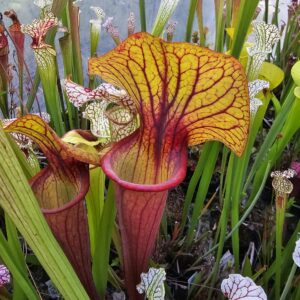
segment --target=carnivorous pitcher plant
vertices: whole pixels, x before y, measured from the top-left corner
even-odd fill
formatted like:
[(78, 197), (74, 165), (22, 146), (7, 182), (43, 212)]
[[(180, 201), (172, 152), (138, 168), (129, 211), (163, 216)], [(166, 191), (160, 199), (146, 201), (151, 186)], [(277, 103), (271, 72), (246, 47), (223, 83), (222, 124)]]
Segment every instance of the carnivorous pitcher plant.
[[(101, 165), (106, 175), (114, 181), (116, 199), (118, 211), (118, 220), (121, 233), (126, 287), (130, 299), (139, 299), (143, 297), (136, 292), (136, 285), (140, 280), (140, 274), (146, 270), (153, 249), (166, 202), (169, 190), (177, 186), (185, 177), (187, 161), (187, 147), (199, 144), (209, 140), (216, 140), (222, 142), (238, 156), (242, 154), (247, 140), (250, 112), (247, 79), (241, 64), (233, 57), (187, 43), (170, 43), (146, 33), (135, 33), (107, 54), (89, 60), (89, 75), (99, 75), (102, 79), (118, 88), (124, 89), (132, 101), (137, 115), (132, 119), (140, 126), (133, 133), (118, 141), (110, 144), (106, 154), (86, 153), (82, 150), (64, 143), (37, 117), (27, 116), (9, 125), (6, 130), (20, 132), (33, 138), (48, 156), (49, 166), (38, 174), (32, 181), (32, 186), (39, 199), (46, 201), (52, 194), (44, 198), (48, 185), (55, 180), (57, 188), (62, 190), (66, 196), (61, 203), (56, 203), (55, 209), (62, 207), (74, 209), (70, 202), (65, 203), (65, 199), (83, 197), (87, 190), (82, 188), (82, 180), (87, 183), (87, 164), (97, 164), (97, 157), (101, 156)], [(78, 231), (84, 229), (77, 225)], [(52, 209), (45, 203), (47, 210)], [(61, 226), (60, 222), (56, 222), (56, 226)]]

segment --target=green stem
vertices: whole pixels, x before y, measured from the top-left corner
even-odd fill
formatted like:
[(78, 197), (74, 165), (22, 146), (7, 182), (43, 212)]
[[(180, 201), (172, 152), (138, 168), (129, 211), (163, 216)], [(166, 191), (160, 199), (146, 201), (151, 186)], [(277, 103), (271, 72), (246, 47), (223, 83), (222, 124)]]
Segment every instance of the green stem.
[(191, 203), (194, 196), (195, 192), (197, 186), (204, 169), (205, 163), (207, 160), (212, 147), (212, 142), (208, 142), (204, 144), (203, 149), (201, 153), (200, 158), (197, 163), (195, 170), (189, 182), (188, 188), (186, 194), (184, 204), (182, 217), (180, 226), (182, 231), (183, 231), (187, 221), (187, 217), (189, 212)]
[(28, 112), (30, 112), (32, 108), (35, 98), (36, 100), (36, 95), (38, 88), (39, 85), (41, 80), (40, 81), (40, 76), (38, 70), (36, 70), (34, 79), (32, 83), (32, 86), (30, 92), (28, 96), (28, 99), (26, 105)]
[[(234, 173), (232, 177), (235, 185), (235, 188), (231, 195), (232, 199), (231, 220), (232, 228), (236, 227), (235, 226), (239, 221), (239, 212), (240, 206), (241, 192), (243, 180), (243, 175), (245, 167), (245, 163), (244, 165), (246, 155), (244, 154), (239, 160), (239, 158), (235, 156), (236, 155), (232, 153), (230, 154), (234, 156), (233, 160), (234, 162)], [(236, 230), (233, 235), (232, 238), (232, 244), (233, 252), (235, 263), (235, 272), (238, 272), (239, 268), (239, 260), (240, 262), (239, 252), (240, 248), (239, 247), (239, 230)]]
[(278, 28), (278, 23), (279, 7), (279, 0), (276, 0), (275, 7), (274, 15), (273, 16), (272, 23), (276, 25)]
[[(72, 57), (72, 45), (71, 36), (70, 34), (66, 34), (61, 38), (59, 40), (63, 61), (64, 69), (64, 74), (65, 78), (66, 78), (72, 74), (73, 67), (72, 66), (73, 62)], [(78, 128), (79, 124), (78, 116), (78, 112), (76, 108), (74, 106), (69, 100), (65, 91), (64, 89), (64, 96), (67, 107), (68, 115), (69, 128), (72, 130), (73, 129)]]
[(62, 109), (59, 97), (57, 86), (57, 76), (56, 57), (45, 48), (42, 48), (34, 50), (35, 57), (38, 65), (38, 69), (44, 93), (47, 112), (50, 114), (51, 119), (51, 123), (60, 137), (65, 133), (65, 128), (62, 117)]
[(201, 178), (196, 196), (192, 214), (191, 221), (189, 225), (188, 231), (186, 239), (186, 246), (189, 247), (192, 243), (194, 236), (194, 231), (198, 223), (201, 212), (208, 190), (211, 180), (215, 167), (219, 152), (221, 148), (221, 144), (217, 142), (211, 142), (211, 148)]
[[(270, 165), (268, 165), (265, 171), (264, 177), (262, 181), (259, 189), (250, 205), (246, 210), (243, 215), (240, 219), (238, 223), (234, 226), (228, 235), (226, 236), (225, 241), (229, 239), (233, 234), (241, 225), (246, 219), (256, 204), (264, 188), (270, 169)], [(201, 260), (209, 254), (211, 253), (219, 247), (219, 243), (217, 243), (208, 251), (202, 256), (196, 259), (196, 260), (193, 264), (193, 266), (197, 265)], [(223, 224), (220, 218), (220, 221), (221, 225)], [(222, 215), (221, 213), (221, 217), (222, 219)], [(225, 206), (226, 205), (222, 206), (225, 207)]]
[(146, 32), (147, 30), (146, 23), (146, 19), (145, 4), (145, 0), (139, 0), (139, 5), (140, 15), (141, 31)]
[(281, 282), (281, 272), (282, 272), (281, 268), (282, 260), (281, 262), (282, 254), (282, 238), (283, 230), (285, 215), (286, 199), (287, 201), (286, 196), (278, 196), (277, 194), (276, 199), (276, 260), (275, 258), (276, 263), (275, 284), (275, 296), (276, 300), (279, 300), (280, 296)]
[(73, 80), (81, 85), (85, 84), (84, 83), (83, 70), (80, 42), (79, 23), (79, 9), (80, 8), (75, 5), (73, 5), (72, 1), (69, 1), (69, 5), (70, 23), (72, 41), (73, 53), (73, 63), (74, 71), (73, 76), (74, 76)]
[(197, 4), (197, 0), (190, 0), (189, 9), (188, 17), (186, 27), (185, 41), (188, 42), (192, 41), (191, 40), (192, 30), (195, 14)]
[[(231, 199), (230, 199), (232, 184), (233, 164), (233, 156), (231, 156), (229, 160), (228, 167), (227, 177), (228, 181), (227, 182), (226, 193), (224, 201), (224, 206), (223, 206), (221, 215), (218, 227), (220, 228), (219, 243), (217, 252), (215, 265), (212, 273), (211, 286), (214, 286), (216, 282), (219, 272), (219, 267), (222, 254), (226, 237), (227, 226), (229, 213), (231, 205)], [(211, 289), (209, 292), (208, 299), (211, 299), (212, 291)]]
[[(232, 11), (232, 0), (226, 0), (226, 13), (225, 24), (225, 28), (229, 28), (231, 27)], [(230, 46), (231, 39), (227, 33), (226, 35), (226, 45), (227, 51), (229, 48), (229, 44)], [(224, 28), (223, 29), (224, 31)]]
[(205, 46), (205, 42), (206, 38), (204, 29), (203, 18), (203, 0), (198, 0), (196, 9), (197, 15), (198, 27), (200, 38), (200, 46), (204, 47)]
[(99, 224), (97, 232), (100, 233), (98, 237), (97, 241), (95, 245), (95, 253), (98, 253), (93, 258), (93, 275), (96, 287), (101, 299), (105, 299), (107, 284), (109, 265), (109, 260), (110, 248), (115, 220), (116, 214), (116, 208), (114, 196), (114, 190), (111, 182), (110, 182), (108, 190), (107, 198), (104, 205), (101, 220)]
[(265, 5), (264, 18), (264, 22), (267, 23), (268, 23), (268, 19), (269, 7), (269, 0), (265, 0)]
[(104, 204), (105, 180), (105, 176), (101, 168), (98, 167), (90, 170), (90, 187), (86, 197), (87, 212), (88, 216), (89, 230), (91, 247), (92, 257), (94, 256), (95, 250), (95, 245), (97, 241), (97, 236), (100, 222), (102, 215)]
[[(293, 251), (294, 251), (295, 247), (295, 242), (297, 241), (298, 237), (298, 233), (300, 230), (300, 221), (298, 221), (298, 222), (293, 233), (282, 252), (282, 261), (286, 262), (291, 260)], [(269, 283), (273, 276), (276, 272), (276, 261), (274, 261), (268, 268), (261, 279), (258, 282), (259, 285), (263, 285), (267, 288), (269, 285)], [(290, 264), (284, 264), (281, 269), (284, 271), (289, 270), (286, 273), (290, 272), (290, 268), (291, 268)], [(273, 249), (273, 244), (271, 245), (272, 249)], [(297, 299), (299, 298), (294, 298)]]
[(237, 23), (235, 27), (235, 30), (233, 39), (232, 50), (231, 54), (235, 57), (238, 58), (242, 49), (245, 40), (247, 36), (247, 32), (258, 4), (259, 0), (241, 0), (239, 11), (237, 19)]
[(216, 26), (215, 47), (215, 50), (220, 52), (223, 50), (224, 34), (224, 20), (223, 16), (224, 10), (224, 0), (215, 0), (215, 12), (216, 16), (215, 20)]
[(265, 161), (266, 155), (272, 145), (276, 139), (277, 135), (280, 131), (288, 115), (288, 113), (294, 101), (295, 97), (293, 91), (295, 86), (294, 83), (289, 92), (289, 93), (284, 102), (281, 110), (278, 115), (274, 121), (272, 126), (269, 131), (263, 143), (260, 148), (259, 152), (257, 153), (256, 158), (252, 166), (244, 186), (243, 192), (246, 192), (257, 170), (261, 164)]
[(290, 289), (292, 282), (293, 279), (296, 272), (297, 267), (298, 266), (294, 263), (290, 272), (287, 282), (286, 281), (285, 287), (281, 295), (280, 300), (285, 300), (288, 293)]
[[(243, 195), (243, 188), (247, 174), (248, 167), (254, 143), (259, 129), (262, 123), (265, 112), (268, 106), (269, 100), (269, 95), (267, 95), (264, 100), (264, 105), (260, 109), (255, 118), (251, 118), (250, 126), (249, 135), (246, 147), (244, 152), (242, 156), (238, 157), (232, 153), (234, 164), (234, 173), (232, 177), (234, 188), (231, 195), (232, 201), (231, 220), (232, 228), (234, 228), (240, 219), (240, 202)], [(235, 271), (238, 272), (239, 268), (239, 244), (240, 246), (239, 237), (239, 232), (237, 229), (232, 236), (232, 243), (233, 253), (235, 260)]]

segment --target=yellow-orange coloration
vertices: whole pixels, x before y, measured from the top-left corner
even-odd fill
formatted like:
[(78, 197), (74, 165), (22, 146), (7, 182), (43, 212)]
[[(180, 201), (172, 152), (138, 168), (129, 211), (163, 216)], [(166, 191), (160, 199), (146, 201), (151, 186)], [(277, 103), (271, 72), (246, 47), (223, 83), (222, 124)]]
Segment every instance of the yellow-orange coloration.
[[(122, 251), (124, 258), (125, 280), (130, 299), (141, 299), (135, 288), (141, 273), (146, 271), (148, 260), (152, 252), (167, 198), (168, 190), (176, 186), (185, 178), (187, 159), (187, 146), (199, 144), (209, 140), (217, 140), (223, 143), (238, 155), (242, 154), (246, 144), (250, 119), (250, 109), (247, 79), (240, 63), (232, 57), (187, 43), (169, 43), (145, 33), (138, 33), (132, 35), (115, 49), (100, 57), (89, 59), (89, 74), (98, 75), (108, 82), (126, 90), (132, 100), (139, 115), (139, 128), (133, 133), (113, 145), (101, 160), (102, 167), (107, 176), (116, 181), (115, 190), (118, 209), (118, 216), (122, 239)], [(73, 190), (82, 196), (82, 192), (71, 176), (75, 176), (78, 183), (86, 182), (87, 178), (79, 178), (85, 168), (80, 162), (96, 164), (100, 161), (97, 153), (90, 153), (62, 142), (42, 120), (35, 116), (26, 116), (9, 125), (7, 131), (19, 132), (29, 136), (39, 144), (42, 150), (55, 159), (50, 168), (54, 172), (61, 172), (68, 177), (67, 181), (59, 174), (53, 175), (55, 179), (73, 183)], [(44, 189), (45, 175), (42, 170), (38, 187)], [(44, 193), (35, 186), (37, 193), (44, 197)], [(58, 165), (58, 170), (52, 167)], [(62, 161), (65, 167), (60, 166)]]
[(87, 151), (73, 146), (67, 143), (62, 141), (50, 127), (47, 123), (46, 123), (39, 117), (35, 115), (27, 115), (24, 117), (20, 118), (6, 126), (4, 129), (7, 132), (17, 132), (29, 136), (32, 140), (38, 144), (41, 149), (46, 155), (48, 154), (52, 158), (51, 163), (55, 164), (57, 157), (60, 157), (61, 159), (66, 161), (76, 159), (83, 162), (96, 165), (100, 164), (100, 158), (98, 153), (94, 152), (87, 152)]
[(188, 131), (188, 145), (193, 145), (201, 143), (207, 140), (216, 139), (221, 141), (234, 151), (238, 156), (242, 153), (246, 142), (249, 120), (249, 105), (247, 79), (240, 63), (232, 57), (194, 45), (186, 43), (169, 43), (145, 33), (138, 33), (107, 54), (100, 57), (90, 59), (89, 66), (89, 73), (99, 75), (105, 80), (126, 90), (134, 100), (140, 114), (149, 116), (150, 125), (154, 125), (155, 121), (153, 114), (157, 115), (162, 112), (162, 103), (169, 106), (167, 120), (182, 118), (183, 126), (182, 130)]
[[(198, 144), (208, 140), (220, 140), (238, 155), (242, 155), (247, 139), (249, 120), (249, 103), (247, 79), (240, 63), (232, 57), (187, 43), (169, 43), (145, 33), (136, 33), (113, 50), (98, 58), (92, 58), (89, 62), (89, 74), (97, 74), (110, 83), (125, 89), (133, 100), (141, 117), (140, 137), (131, 143), (129, 152), (120, 151), (122, 158), (118, 158), (118, 165), (113, 166), (115, 172), (121, 176), (123, 180), (137, 183), (152, 184), (154, 177), (158, 183), (167, 180), (173, 171), (171, 159), (165, 159), (165, 154), (169, 157), (168, 151), (180, 142), (190, 146)], [(147, 172), (142, 174), (132, 172), (133, 169), (143, 169), (147, 166)], [(164, 162), (158, 171), (157, 160)], [(156, 143), (163, 143), (158, 151)]]
[(89, 74), (98, 75), (108, 82), (126, 90), (133, 102), (140, 117), (140, 127), (131, 135), (115, 144), (103, 158), (101, 164), (106, 175), (116, 182), (115, 186), (118, 209), (118, 217), (122, 240), (122, 249), (124, 261), (125, 279), (129, 299), (144, 299), (135, 291), (141, 273), (146, 271), (149, 258), (152, 252), (167, 198), (167, 190), (176, 186), (185, 178), (187, 159), (187, 146), (195, 145), (210, 140), (220, 140), (238, 155), (242, 154), (247, 141), (250, 113), (250, 109), (247, 79), (240, 63), (232, 57), (187, 43), (169, 43), (145, 33), (138, 33), (131, 36), (112, 51), (98, 58), (92, 58), (89, 62)]

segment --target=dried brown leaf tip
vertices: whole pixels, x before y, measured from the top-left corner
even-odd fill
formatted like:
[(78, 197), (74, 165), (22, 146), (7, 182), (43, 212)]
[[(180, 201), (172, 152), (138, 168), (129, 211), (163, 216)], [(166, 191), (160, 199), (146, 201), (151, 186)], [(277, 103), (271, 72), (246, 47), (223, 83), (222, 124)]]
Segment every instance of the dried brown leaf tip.
[(21, 69), (23, 64), (24, 58), (24, 35), (21, 31), (21, 25), (16, 12), (12, 9), (9, 10), (4, 12), (5, 16), (11, 19), (12, 23), (9, 27), (9, 32), (14, 43), (17, 52), (19, 64), (19, 68)]
[(19, 31), (20, 29), (20, 23), (16, 13), (13, 9), (11, 9), (9, 10), (4, 12), (4, 15), (11, 19), (13, 24), (10, 27), (11, 30)]
[(272, 185), (275, 191), (276, 195), (276, 197), (285, 197), (291, 193), (293, 189), (293, 185), (291, 181), (289, 179), (295, 176), (296, 176), (296, 172), (292, 169), (288, 169), (284, 171), (275, 171), (271, 173), (271, 177), (273, 178), (272, 183)]
[[(0, 18), (0, 89), (6, 90), (6, 84), (9, 79), (7, 72), (8, 66), (8, 60), (9, 46), (7, 37), (5, 31), (5, 27)], [(4, 114), (7, 115), (7, 113)]]

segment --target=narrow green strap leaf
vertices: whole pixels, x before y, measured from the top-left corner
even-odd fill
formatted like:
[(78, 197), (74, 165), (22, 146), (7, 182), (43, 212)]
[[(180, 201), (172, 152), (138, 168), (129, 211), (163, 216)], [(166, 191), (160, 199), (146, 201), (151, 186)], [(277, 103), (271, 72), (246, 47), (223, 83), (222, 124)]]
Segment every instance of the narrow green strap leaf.
[(201, 213), (211, 181), (214, 171), (219, 152), (221, 148), (221, 144), (218, 142), (210, 142), (211, 146), (209, 154), (206, 162), (204, 166), (203, 173), (201, 178), (196, 196), (191, 219), (188, 230), (186, 240), (186, 244), (188, 247), (192, 244), (194, 236), (194, 232), (196, 228), (199, 221), (199, 217)]
[(203, 147), (201, 154), (191, 179), (189, 183), (185, 198), (182, 216), (181, 223), (180, 227), (182, 231), (186, 225), (188, 214), (190, 210), (191, 203), (201, 176), (205, 167), (205, 162), (208, 162), (208, 158), (209, 154), (210, 153), (214, 142), (206, 142)]
[(86, 196), (87, 214), (88, 214), (89, 230), (91, 249), (92, 257), (94, 256), (95, 244), (97, 240), (97, 236), (100, 234), (98, 231), (103, 209), (104, 204), (105, 182), (105, 176), (101, 168), (97, 166), (97, 168), (90, 169), (90, 185), (89, 190)]
[(185, 39), (186, 42), (190, 42), (191, 38), (192, 30), (194, 19), (196, 8), (198, 0), (190, 0), (189, 11), (186, 28), (186, 32)]
[(139, 0), (140, 17), (141, 27), (141, 31), (147, 32), (145, 31), (147, 31), (146, 26), (146, 19), (145, 4), (145, 0)]
[(107, 285), (109, 262), (109, 255), (113, 229), (115, 221), (116, 213), (116, 209), (114, 195), (114, 190), (112, 185), (110, 182), (107, 198), (105, 203), (103, 209), (102, 217), (97, 231), (99, 235), (96, 241), (95, 246), (95, 252), (96, 254), (93, 259), (93, 274), (96, 287), (98, 292), (100, 296), (104, 298), (106, 290)]
[(80, 41), (79, 28), (79, 7), (73, 4), (71, 4), (69, 8), (70, 20), (70, 25), (72, 41), (73, 51), (73, 66), (74, 70), (72, 76), (73, 74), (73, 80), (78, 83), (82, 85), (84, 81), (83, 70), (81, 51)]
[(225, 21), (223, 16), (224, 12), (224, 0), (215, 0), (215, 12), (216, 16), (215, 20), (216, 26), (215, 47), (215, 50), (220, 52), (223, 50), (224, 34), (224, 21)]
[(294, 84), (290, 90), (288, 95), (286, 98), (281, 110), (278, 115), (274, 121), (272, 126), (269, 131), (257, 154), (254, 162), (249, 173), (248, 174), (246, 182), (244, 186), (243, 192), (245, 192), (249, 186), (253, 178), (260, 166), (264, 163), (269, 159), (268, 154), (272, 145), (276, 139), (277, 135), (282, 128), (286, 120), (291, 107), (295, 99), (293, 92)]
[[(72, 43), (71, 36), (70, 34), (66, 34), (61, 38), (59, 40), (63, 62), (64, 68), (64, 77), (67, 78), (71, 73), (72, 75), (73, 67), (73, 62), (72, 58), (73, 54), (72, 49)], [(78, 124), (79, 122), (78, 117), (78, 113), (74, 106), (72, 105), (64, 91), (65, 100), (68, 112), (69, 126), (70, 129), (79, 128)]]
[(235, 28), (236, 28), (234, 35), (233, 42), (232, 51), (231, 53), (233, 56), (238, 58), (242, 49), (245, 39), (246, 38), (248, 29), (253, 18), (254, 13), (258, 4), (259, 0), (241, 0), (240, 7), (238, 15), (238, 20)]

